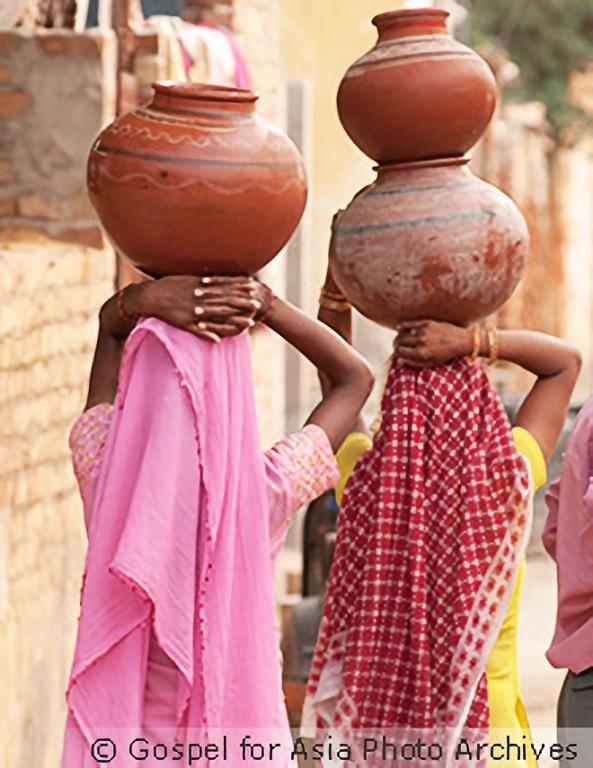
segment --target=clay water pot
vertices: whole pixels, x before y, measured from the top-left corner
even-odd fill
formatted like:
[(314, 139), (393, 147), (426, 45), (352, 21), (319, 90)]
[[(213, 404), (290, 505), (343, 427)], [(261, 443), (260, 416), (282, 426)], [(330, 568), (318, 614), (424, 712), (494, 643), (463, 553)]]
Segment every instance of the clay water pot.
[(367, 155), (382, 164), (440, 157), (461, 156), (475, 144), (484, 132), (492, 116), (496, 101), (496, 86), (494, 76), (486, 63), (476, 52), (455, 40), (447, 31), (446, 20), (449, 14), (443, 10), (428, 8), (384, 13), (372, 19), (379, 32), (378, 43), (348, 69), (339, 87), (337, 103), (342, 125), (355, 144)]
[(292, 235), (303, 213), (308, 191), (303, 161), (297, 149), (283, 132), (271, 126), (255, 112), (256, 95), (249, 91), (210, 85), (155, 83), (152, 103), (116, 120), (101, 133), (93, 145), (88, 162), (88, 187), (90, 198), (111, 241), (138, 269), (152, 275), (183, 274), (253, 274), (274, 258)]
[(474, 176), (465, 165), (467, 159), (448, 159), (379, 167), (376, 181), (357, 195), (338, 220), (332, 243), (332, 270), (334, 278), (341, 290), (361, 313), (384, 326), (394, 328), (403, 320), (429, 318), (465, 325), (495, 311), (510, 297), (522, 274), (528, 250), (528, 232), (524, 219), (513, 202), (498, 189)]

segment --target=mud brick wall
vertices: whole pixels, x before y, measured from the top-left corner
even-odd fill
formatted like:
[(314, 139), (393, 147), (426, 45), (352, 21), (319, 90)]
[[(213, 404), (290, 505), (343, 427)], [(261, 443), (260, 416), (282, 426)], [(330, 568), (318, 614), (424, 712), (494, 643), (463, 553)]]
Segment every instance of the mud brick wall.
[(65, 244), (28, 233), (27, 240), (0, 241), (0, 477), (0, 704), (4, 735), (0, 742), (0, 768), (19, 766), (55, 768), (59, 763), (65, 713), (64, 692), (74, 641), (85, 540), (81, 505), (72, 471), (67, 442), (69, 428), (84, 404), (91, 356), (97, 332), (97, 310), (113, 288), (114, 258), (110, 251)]
[(113, 34), (95, 32), (80, 34), (57, 30), (15, 30), (0, 32), (0, 230), (16, 226), (25, 226), (45, 232), (56, 238), (97, 246), (102, 244), (101, 234), (86, 194), (85, 171), (88, 148), (103, 125), (111, 119), (115, 106), (115, 77), (116, 53)]
[[(82, 408), (96, 335), (98, 310), (115, 285), (115, 257), (104, 244), (85, 193), (85, 168), (89, 146), (103, 125), (111, 120), (115, 109), (115, 42), (111, 33), (14, 30), (0, 33), (0, 675), (0, 706), (4, 736), (0, 741), (0, 768), (27, 766), (54, 768), (59, 765), (65, 715), (64, 692), (73, 650), (85, 540), (81, 505), (70, 464), (67, 439), (70, 426)], [(275, 0), (236, 0), (233, 20), (261, 96), (261, 113), (280, 127), (285, 122)], [(259, 330), (253, 339), (256, 388), (264, 446), (284, 433), (284, 348), (281, 340), (268, 330)], [(142, 89), (160, 68), (153, 34), (147, 33), (136, 61), (138, 86)], [(284, 263), (278, 259), (264, 275), (279, 293), (284, 294)]]
[(70, 463), (67, 441), (70, 426), (83, 406), (100, 305), (113, 290), (115, 262), (112, 251), (105, 249), (85, 192), (85, 164), (89, 146), (105, 122), (110, 120), (115, 106), (115, 49), (112, 34), (16, 30), (0, 32), (0, 679), (0, 710), (6, 730), (0, 742), (0, 768), (27, 766), (54, 768), (59, 764), (65, 715), (64, 691), (72, 653), (79, 603), (80, 576), (85, 548), (81, 505)]

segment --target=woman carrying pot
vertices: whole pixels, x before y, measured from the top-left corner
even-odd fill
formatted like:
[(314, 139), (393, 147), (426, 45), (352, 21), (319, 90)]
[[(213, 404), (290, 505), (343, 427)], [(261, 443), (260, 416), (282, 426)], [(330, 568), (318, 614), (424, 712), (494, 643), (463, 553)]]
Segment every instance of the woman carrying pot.
[[(67, 693), (68, 713), (63, 768), (95, 765), (90, 746), (98, 739), (112, 739), (125, 759), (130, 737), (147, 739), (138, 749), (151, 749), (157, 741), (172, 750), (174, 743), (236, 736), (236, 729), (267, 740), (291, 741), (282, 693), (274, 621), (273, 564), (295, 510), (334, 485), (338, 475), (334, 455), (373, 386), (368, 364), (332, 331), (284, 302), (251, 278), (168, 277), (122, 290), (103, 305), (85, 412), (74, 425), (70, 439), (75, 471), (80, 486), (89, 541), (83, 584), (77, 644)], [(323, 372), (330, 386), (301, 430), (262, 453), (259, 445), (246, 329), (260, 321), (287, 340)], [(283, 766), (289, 762), (284, 752), (263, 764)]]
[[(521, 745), (528, 725), (519, 690), (516, 661), (517, 616), (533, 492), (546, 481), (545, 465), (558, 439), (580, 367), (580, 354), (564, 342), (543, 334), (478, 327), (464, 328), (429, 320), (401, 324), (383, 397), (381, 425), (371, 444), (356, 436), (361, 456), (344, 490), (336, 551), (303, 717), (304, 733), (327, 729), (355, 741), (370, 732), (392, 737), (431, 736), (450, 752), (465, 733), (472, 742), (488, 736), (488, 730), (514, 734)], [(537, 376), (512, 425), (477, 359), (510, 361)], [(320, 318), (351, 342), (350, 306), (331, 277), (331, 264), (320, 302)], [(536, 765), (527, 748), (526, 761), (516, 765)]]

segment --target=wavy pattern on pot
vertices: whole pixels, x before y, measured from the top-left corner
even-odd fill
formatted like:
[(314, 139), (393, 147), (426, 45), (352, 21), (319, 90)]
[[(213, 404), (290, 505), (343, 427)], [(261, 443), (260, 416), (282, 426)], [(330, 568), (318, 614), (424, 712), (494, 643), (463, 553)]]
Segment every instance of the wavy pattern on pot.
[(308, 184), (301, 155), (285, 134), (268, 124), (255, 112), (256, 95), (249, 91), (201, 84), (155, 83), (152, 103), (116, 120), (99, 135), (90, 152), (87, 173), (89, 196), (112, 243), (139, 269), (152, 275), (227, 273), (254, 274), (277, 255), (293, 233), (305, 208)]

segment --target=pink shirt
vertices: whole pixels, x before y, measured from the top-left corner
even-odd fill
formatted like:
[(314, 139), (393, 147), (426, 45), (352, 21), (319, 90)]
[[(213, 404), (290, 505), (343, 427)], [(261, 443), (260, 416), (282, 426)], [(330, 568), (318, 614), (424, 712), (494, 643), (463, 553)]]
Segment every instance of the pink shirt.
[(224, 345), (211, 345), (153, 318), (143, 319), (129, 338), (121, 367), (116, 406), (100, 405), (81, 416), (71, 433), (71, 446), (90, 528), (77, 641), (66, 695), (69, 711), (62, 766), (91, 764), (90, 743), (110, 729), (124, 738), (129, 730), (159, 733), (171, 727), (184, 739), (202, 728), (241, 727), (281, 732), (281, 741), (290, 737), (281, 688), (280, 671), (274, 663), (278, 650), (274, 629), (273, 555), (283, 540), (288, 519), (297, 506), (335, 482), (336, 466), (326, 435), (316, 427), (306, 428), (300, 435), (281, 442), (266, 458), (260, 450), (251, 380), (249, 345), (245, 335), (226, 340)]
[[(292, 517), (299, 508), (335, 486), (338, 480), (337, 462), (325, 432), (317, 425), (309, 425), (300, 431), (280, 441), (264, 454), (272, 556), (276, 555), (282, 546)], [(75, 473), (86, 510), (91, 508), (90, 499), (93, 495), (102, 460), (104, 446), (111, 422), (112, 406), (106, 403), (97, 405), (83, 413), (74, 424), (70, 436), (70, 445)], [(84, 520), (88, 531), (90, 520)]]
[(543, 535), (544, 546), (557, 565), (558, 589), (558, 603), (556, 627), (552, 643), (546, 655), (553, 667), (566, 668), (577, 674), (593, 666), (593, 397), (586, 402), (576, 421), (566, 449), (561, 475), (551, 486), (546, 497), (549, 513)]
[[(337, 462), (325, 431), (314, 425), (310, 425), (277, 443), (264, 455), (264, 460), (270, 527), (270, 554), (273, 559), (282, 547), (292, 516), (302, 506), (336, 485), (338, 478)], [(84, 504), (86, 529), (90, 530), (90, 521), (86, 516), (91, 508), (113, 411), (111, 404), (100, 404), (83, 413), (74, 424), (69, 438), (74, 469)], [(156, 727), (170, 725), (176, 705), (177, 687), (177, 674), (168, 658), (162, 651), (151, 634), (144, 703), (145, 725)], [(281, 655), (278, 649), (280, 664)]]

